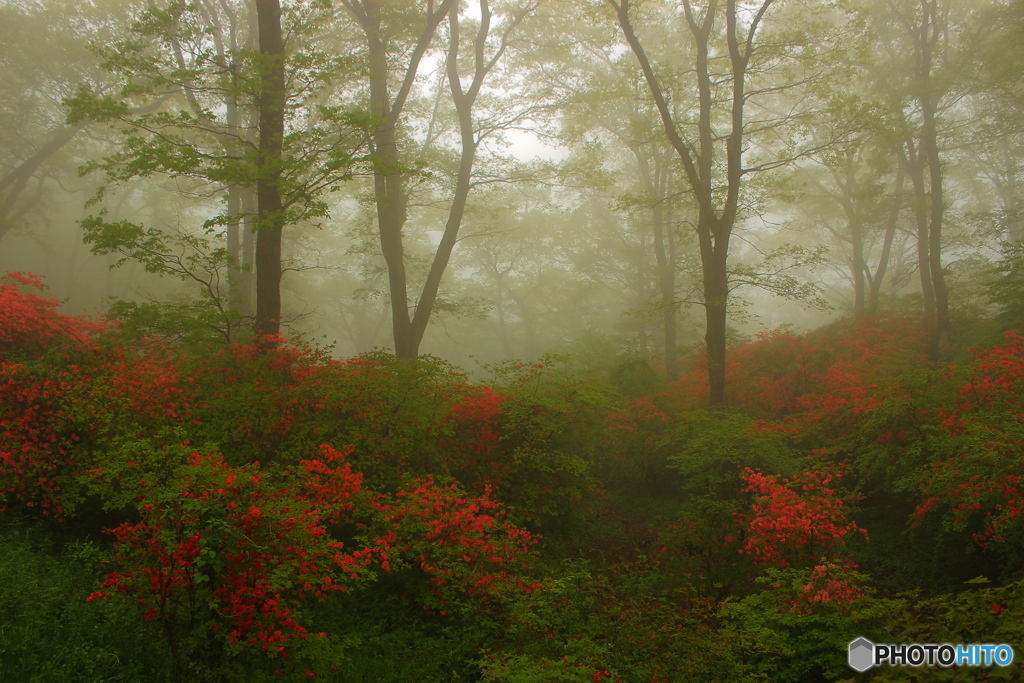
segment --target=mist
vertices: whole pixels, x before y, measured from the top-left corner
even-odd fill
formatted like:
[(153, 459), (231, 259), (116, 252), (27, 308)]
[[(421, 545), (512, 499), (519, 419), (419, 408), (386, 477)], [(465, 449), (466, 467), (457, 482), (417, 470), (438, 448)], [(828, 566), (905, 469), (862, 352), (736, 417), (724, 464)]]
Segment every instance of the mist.
[(1015, 679), (1012, 647), (1024, 618), (1024, 256), (1024, 0), (0, 0), (0, 681), (261, 680), (426, 681), (850, 681), (850, 668), (875, 681), (904, 680), (897, 668), (917, 656), (955, 652), (956, 680)]
[[(469, 369), (506, 358), (534, 359), (598, 336), (621, 355), (645, 357), (672, 377), (682, 358), (722, 347), (723, 328), (738, 340), (784, 324), (803, 331), (840, 317), (875, 314), (885, 308), (940, 310), (934, 324), (945, 348), (969, 342), (973, 318), (992, 310), (979, 289), (1003, 242), (1019, 238), (1018, 182), (1021, 138), (1012, 5), (976, 3), (954, 8), (862, 4), (845, 9), (811, 3), (771, 4), (751, 27), (755, 12), (741, 15), (735, 59), (721, 21), (705, 37), (691, 32), (680, 12), (651, 3), (623, 9), (649, 78), (614, 13), (556, 2), (488, 7), (486, 27), (476, 4), (422, 22), (396, 7), (386, 18), (386, 84), (368, 68), (373, 31), (353, 8), (284, 7), (282, 186), (286, 206), (280, 227), (280, 308), (272, 328), (331, 346), (340, 358), (384, 347), (403, 355), (434, 354)], [(217, 324), (243, 335), (257, 316), (256, 237), (260, 126), (252, 50), (257, 46), (256, 12), (244, 3), (151, 10), (137, 3), (5, 3), (2, 269), (40, 273), (69, 311), (102, 316), (112, 300), (230, 310)], [(137, 244), (111, 230), (123, 222), (166, 237), (160, 246), (191, 265), (148, 268)], [(709, 327), (707, 299), (727, 299)], [(931, 33), (925, 45), (913, 27)]]

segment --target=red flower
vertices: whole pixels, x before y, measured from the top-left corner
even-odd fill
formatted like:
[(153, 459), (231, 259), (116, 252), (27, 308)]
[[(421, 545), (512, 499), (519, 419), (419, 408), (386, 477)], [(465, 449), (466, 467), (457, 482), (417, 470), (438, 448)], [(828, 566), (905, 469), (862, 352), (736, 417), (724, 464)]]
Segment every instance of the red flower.
[(994, 613), (998, 614), (1003, 612), (1006, 608), (997, 603), (993, 603), (992, 602), (991, 607)]

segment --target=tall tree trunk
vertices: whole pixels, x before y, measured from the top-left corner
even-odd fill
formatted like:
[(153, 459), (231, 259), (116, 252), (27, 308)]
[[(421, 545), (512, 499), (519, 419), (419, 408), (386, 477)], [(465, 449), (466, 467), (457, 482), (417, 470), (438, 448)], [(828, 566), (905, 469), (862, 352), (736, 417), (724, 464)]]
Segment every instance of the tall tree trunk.
[(256, 255), (256, 311), (255, 330), (262, 335), (275, 335), (280, 332), (281, 306), (280, 286), (281, 278), (281, 245), (284, 220), (284, 209), (280, 185), (284, 130), (285, 88), (284, 50), (279, 0), (256, 0), (259, 41), (261, 84), (258, 105), (259, 149), (257, 187)]
[(665, 373), (669, 380), (678, 379), (676, 310), (675, 291), (675, 264), (674, 246), (672, 240), (671, 209), (668, 189), (671, 169), (658, 158), (655, 162), (653, 221), (654, 243), (656, 260), (658, 267), (658, 281), (662, 313), (662, 323), (664, 338), (664, 351)]
[(439, 25), (454, 4), (454, 0), (444, 0), (436, 7), (431, 4), (425, 17), (424, 25), (410, 56), (401, 85), (393, 97), (389, 85), (389, 36), (382, 24), (382, 0), (342, 0), (362, 28), (367, 40), (367, 65), (370, 82), (370, 112), (378, 124), (369, 145), (374, 159), (374, 191), (382, 253), (387, 264), (395, 353), (400, 358), (412, 359), (417, 356), (420, 341), (414, 332), (410, 310), (402, 231), (406, 223), (408, 201), (405, 187), (407, 176), (400, 159), (396, 133), (398, 123), (412, 89), (420, 62)]
[(887, 219), (882, 248), (875, 274), (870, 280), (870, 287), (867, 308), (867, 315), (877, 315), (881, 290), (887, 270), (897, 226), (902, 208), (904, 179), (904, 168), (901, 163), (897, 168), (896, 187), (892, 205)]
[[(429, 3), (423, 29), (412, 52), (402, 85), (392, 101), (388, 89), (388, 43), (383, 30), (379, 0), (342, 0), (355, 15), (367, 37), (370, 78), (371, 113), (380, 121), (373, 140), (375, 163), (375, 194), (382, 251), (388, 266), (392, 306), (395, 353), (400, 358), (415, 359), (435, 304), (441, 281), (456, 243), (465, 210), (478, 143), (472, 117), (472, 110), (487, 75), (505, 51), (509, 34), (528, 14), (524, 9), (503, 24), (500, 47), (488, 58), (485, 51), (491, 27), (491, 14), (487, 0), (479, 0), (480, 18), (473, 53), (474, 70), (470, 84), (464, 89), (459, 71), (459, 4), (453, 0)], [(401, 167), (396, 137), (396, 128), (411, 90), (420, 61), (444, 16), (448, 16), (450, 41), (447, 59), (447, 76), (458, 121), (461, 151), (454, 192), (444, 230), (413, 313), (410, 308), (401, 232), (407, 219), (406, 176)]]
[(242, 215), (240, 227), (241, 239), (241, 259), (242, 269), (240, 273), (240, 305), (239, 312), (242, 317), (247, 318), (254, 315), (255, 287), (255, 219), (257, 210), (255, 194), (251, 188), (247, 188), (242, 192), (241, 201), (241, 207)]
[[(866, 307), (866, 290), (869, 274), (864, 254), (864, 237), (862, 211), (859, 201), (859, 190), (854, 159), (847, 157), (844, 172), (832, 171), (833, 177), (839, 188), (839, 194), (836, 199), (843, 210), (846, 219), (851, 249), (851, 272), (854, 289), (854, 317), (859, 318), (864, 316)], [(833, 233), (844, 239), (840, 233)]]
[(712, 127), (717, 103), (712, 94), (712, 84), (719, 76), (713, 76), (709, 67), (710, 37), (720, 8), (717, 0), (706, 3), (703, 17), (699, 16), (689, 0), (682, 0), (685, 18), (696, 47), (695, 71), (698, 89), (697, 149), (684, 140), (648, 57), (630, 21), (630, 0), (607, 0), (614, 9), (623, 34), (637, 59), (662, 120), (666, 136), (680, 158), (689, 186), (698, 205), (697, 232), (702, 264), (706, 326), (705, 341), (708, 360), (709, 402), (714, 407), (725, 403), (727, 304), (730, 289), (727, 265), (730, 238), (737, 218), (743, 169), (742, 162), (744, 132), (745, 80), (755, 34), (773, 0), (763, 0), (755, 10), (744, 9), (742, 26), (746, 29), (746, 36), (740, 37), (737, 0), (726, 0), (724, 12), (732, 91), (728, 101), (730, 108), (730, 128), (725, 140), (724, 198), (719, 199), (715, 187), (715, 145), (721, 134)]
[(931, 270), (932, 262), (929, 251), (928, 201), (924, 178), (924, 167), (923, 160), (913, 140), (907, 139), (900, 151), (901, 159), (911, 180), (914, 193), (914, 209), (918, 264), (923, 300), (923, 309), (926, 317), (931, 318), (935, 310), (935, 297)]
[(229, 304), (236, 310), (240, 309), (242, 297), (241, 286), (242, 286), (241, 275), (242, 260), (241, 239), (242, 222), (241, 213), (241, 199), (244, 188), (237, 184), (227, 187), (227, 213), (228, 221), (227, 225), (226, 244), (228, 259)]
[(926, 158), (929, 174), (929, 216), (928, 233), (930, 268), (933, 283), (935, 306), (935, 328), (931, 348), (933, 357), (937, 358), (939, 354), (950, 346), (952, 333), (949, 309), (948, 290), (941, 261), (941, 235), (944, 212), (943, 175), (938, 145), (934, 104), (930, 95), (922, 98), (923, 124), (921, 134), (922, 152)]
[(671, 215), (672, 217), (670, 198), (671, 166), (668, 159), (663, 158), (660, 154), (654, 154), (653, 171), (649, 156), (645, 154), (642, 145), (631, 144), (630, 148), (636, 160), (648, 197), (651, 213), (651, 224), (655, 257), (657, 265), (657, 284), (659, 293), (664, 346), (665, 375), (671, 380), (677, 379), (679, 372), (677, 354), (677, 306), (675, 298), (676, 261)]
[[(951, 333), (948, 305), (948, 293), (941, 261), (941, 232), (944, 212), (943, 177), (937, 135), (937, 101), (941, 94), (935, 91), (936, 81), (933, 75), (935, 52), (945, 35), (945, 26), (937, 0), (919, 0), (919, 14), (913, 23), (904, 20), (914, 45), (915, 68), (914, 95), (921, 113), (921, 121), (916, 148), (912, 138), (906, 142), (908, 169), (914, 186), (919, 258), (922, 271), (922, 288), (925, 294), (925, 314), (930, 319), (931, 335), (929, 350), (932, 359), (938, 359), (941, 350), (949, 346)], [(927, 168), (929, 185), (925, 186), (924, 172)]]
[(860, 215), (854, 215), (849, 223), (852, 246), (852, 262), (855, 298), (854, 307), (854, 318), (860, 318), (864, 316), (866, 311), (866, 264), (864, 254), (864, 238)]
[(706, 326), (705, 341), (708, 365), (709, 387), (709, 403), (713, 406), (724, 404), (726, 396), (727, 316), (728, 281), (727, 260), (727, 236), (725, 244), (712, 244), (710, 239), (706, 240), (701, 237), (701, 248)]

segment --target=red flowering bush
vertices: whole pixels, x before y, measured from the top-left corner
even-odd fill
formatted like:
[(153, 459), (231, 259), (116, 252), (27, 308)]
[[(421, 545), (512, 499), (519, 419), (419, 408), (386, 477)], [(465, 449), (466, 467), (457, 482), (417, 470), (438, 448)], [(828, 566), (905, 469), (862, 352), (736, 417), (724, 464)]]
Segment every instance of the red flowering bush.
[(659, 489), (675, 480), (668, 468), (668, 457), (677, 452), (679, 443), (676, 427), (686, 414), (676, 395), (664, 393), (629, 401), (607, 416), (604, 426), (604, 437), (605, 467), (608, 471), (607, 477), (620, 480), (637, 479), (650, 488)]
[(440, 422), (435, 471), (449, 473), (466, 489), (476, 493), (488, 492), (514, 511), (517, 520), (537, 524), (568, 515), (572, 506), (593, 493), (587, 440), (575, 438), (577, 423), (585, 419), (583, 406), (573, 406), (551, 394), (538, 396), (520, 386), (506, 386), (508, 393), (494, 391), (489, 386), (460, 386), (454, 401), (445, 406)]
[(221, 638), (228, 645), (247, 645), (282, 654), (290, 641), (308, 637), (300, 618), (303, 603), (345, 589), (365, 575), (373, 553), (370, 549), (346, 551), (343, 544), (332, 540), (325, 527), (350, 512), (361, 491), (361, 476), (346, 465), (342, 454), (324, 445), (320, 458), (303, 461), (301, 474), (287, 481), (276, 483), (256, 466), (230, 468), (218, 454), (191, 453), (168, 482), (139, 481), (140, 522), (122, 524), (114, 530), (119, 568), (89, 600), (121, 593), (138, 602), (146, 619), (160, 623), (177, 666), (196, 654), (181, 651), (193, 630), (208, 630), (206, 638)]
[(89, 434), (89, 427), (76, 420), (71, 406), (93, 379), (92, 371), (74, 364), (59, 368), (52, 365), (0, 363), (0, 490), (3, 499), (9, 502), (15, 500), (29, 507), (39, 506), (43, 513), (62, 517), (66, 507), (73, 505), (78, 496), (67, 490), (80, 459), (81, 440)]
[(530, 591), (534, 586), (515, 575), (514, 570), (522, 567), (531, 546), (536, 540), (531, 534), (501, 520), (505, 514), (500, 505), (486, 496), (468, 496), (455, 485), (440, 486), (431, 479), (413, 481), (411, 486), (374, 502), (375, 520), (367, 537), (384, 571), (411, 568), (426, 581), (426, 586), (411, 577), (406, 586), (424, 606), (446, 611), (456, 608), (480, 609), (481, 602), (500, 598), (508, 592)]
[(77, 494), (68, 490), (85, 441), (95, 431), (92, 422), (102, 410), (93, 408), (91, 419), (82, 419), (89, 387), (99, 372), (89, 360), (98, 350), (90, 338), (103, 327), (57, 312), (58, 302), (22, 288), (43, 290), (39, 276), (8, 272), (0, 281), (0, 505), (13, 500), (60, 517), (77, 499)]
[[(454, 486), (442, 487), (427, 479), (387, 497), (363, 490), (363, 475), (352, 470), (343, 453), (322, 445), (319, 457), (301, 461), (297, 469), (265, 471), (257, 464), (232, 468), (220, 455), (189, 452), (185, 445), (180, 452), (165, 448), (164, 459), (184, 458), (185, 463), (149, 475), (132, 467), (120, 470), (91, 470), (95, 490), (114, 490), (135, 487), (140, 519), (114, 528), (117, 567), (90, 600), (121, 594), (138, 603), (145, 619), (157, 622), (180, 672), (190, 660), (219, 657), (209, 643), (218, 641), (223, 652), (239, 652), (248, 648), (286, 658), (309, 637), (303, 615), (311, 603), (365, 582), (377, 569), (391, 575), (428, 608), (470, 611), (533, 586), (516, 574), (534, 540), (530, 534), (501, 521), (501, 505), (484, 497), (467, 497)], [(349, 547), (338, 539), (337, 530), (364, 528), (360, 542)], [(402, 569), (414, 572), (402, 579)]]
[(194, 397), (184, 389), (172, 358), (165, 356), (131, 358), (119, 347), (91, 350), (77, 363), (70, 355), (21, 363), (0, 363), (0, 494), (7, 498), (61, 517), (83, 501), (88, 485), (83, 487), (81, 476), (86, 469), (115, 466), (126, 441), (156, 442), (193, 415)]
[(919, 522), (935, 512), (941, 512), (947, 528), (959, 531), (970, 530), (974, 541), (982, 546), (994, 543), (1020, 556), (1024, 549), (1018, 538), (1024, 511), (1024, 338), (1008, 331), (1005, 344), (974, 352), (976, 360), (967, 367), (949, 373), (949, 380), (958, 384), (955, 407), (947, 412), (933, 441), (937, 458), (922, 471), (919, 486), (924, 499), (913, 514), (914, 521)]
[[(828, 423), (830, 428), (851, 428), (850, 419), (878, 406), (882, 400), (893, 395), (901, 375), (926, 365), (926, 332), (921, 324), (912, 317), (892, 315), (874, 320), (842, 321), (798, 336), (784, 329), (761, 333), (755, 341), (731, 350), (727, 357), (727, 397), (730, 404), (753, 416), (775, 421), (785, 420), (791, 431)], [(703, 403), (707, 390), (705, 361), (699, 357), (679, 381), (678, 390), (695, 404)]]
[(850, 533), (861, 533), (867, 540), (867, 532), (848, 520), (843, 506), (853, 497), (837, 495), (838, 478), (843, 471), (835, 465), (802, 473), (785, 480), (775, 475), (765, 475), (758, 471), (747, 469), (742, 477), (747, 484), (744, 490), (755, 494), (754, 502), (746, 524), (747, 530), (745, 547), (740, 551), (751, 556), (757, 564), (785, 567), (802, 564), (819, 557), (832, 557)]
[(186, 363), (188, 374), (195, 377), (196, 389), (206, 403), (194, 441), (216, 442), (229, 463), (242, 464), (256, 460), (266, 463), (294, 464), (322, 442), (343, 443), (353, 446), (349, 460), (367, 479), (376, 490), (397, 490), (403, 474), (444, 471), (437, 446), (439, 423), (464, 378), (436, 359), (422, 358), (411, 364), (378, 352), (341, 361), (329, 359), (323, 352), (300, 346), (281, 345), (269, 351), (254, 343), (240, 343), (198, 355)]
[(450, 463), (450, 469), (459, 479), (475, 489), (499, 485), (515, 470), (515, 464), (501, 442), (504, 437), (502, 407), (512, 397), (493, 391), (489, 386), (476, 387), (466, 386), (459, 397), (450, 405), (441, 421), (441, 437), (439, 446)]
[(104, 326), (57, 312), (60, 302), (40, 296), (36, 293), (26, 292), (23, 288), (35, 289), (40, 292), (45, 289), (39, 275), (17, 272), (7, 272), (0, 280), (0, 359), (8, 360), (12, 358), (37, 357), (43, 354), (55, 343), (62, 345), (87, 345), (90, 336), (101, 331)]
[(839, 610), (848, 611), (865, 595), (862, 586), (850, 579), (850, 573), (856, 571), (856, 566), (848, 562), (823, 561), (812, 569), (807, 578), (807, 582), (790, 602), (790, 611), (800, 614), (810, 614), (816, 609), (817, 605), (830, 603), (836, 605)]

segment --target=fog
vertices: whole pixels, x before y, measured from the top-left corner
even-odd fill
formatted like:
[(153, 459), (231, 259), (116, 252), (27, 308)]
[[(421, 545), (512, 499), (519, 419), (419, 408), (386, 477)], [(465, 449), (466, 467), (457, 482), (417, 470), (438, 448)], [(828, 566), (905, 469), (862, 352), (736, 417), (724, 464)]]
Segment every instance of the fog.
[(937, 352), (971, 343), (979, 325), (999, 308), (985, 286), (1007, 243), (1021, 239), (1019, 199), (1024, 136), (1021, 2), (785, 2), (741, 3), (733, 23), (699, 5), (655, 2), (372, 3), (285, 3), (278, 20), (247, 2), (162, 3), (41, 1), (0, 3), (0, 270), (39, 272), (69, 312), (103, 316), (115, 299), (152, 307), (118, 307), (121, 318), (151, 334), (232, 342), (257, 330), (331, 346), (339, 358), (383, 347), (405, 357), (431, 353), (471, 370), (508, 358), (534, 359), (553, 351), (611, 364), (636, 355), (672, 377), (687, 356), (707, 353), (714, 363), (734, 342), (782, 325), (808, 330), (840, 317), (918, 310), (929, 322)]

